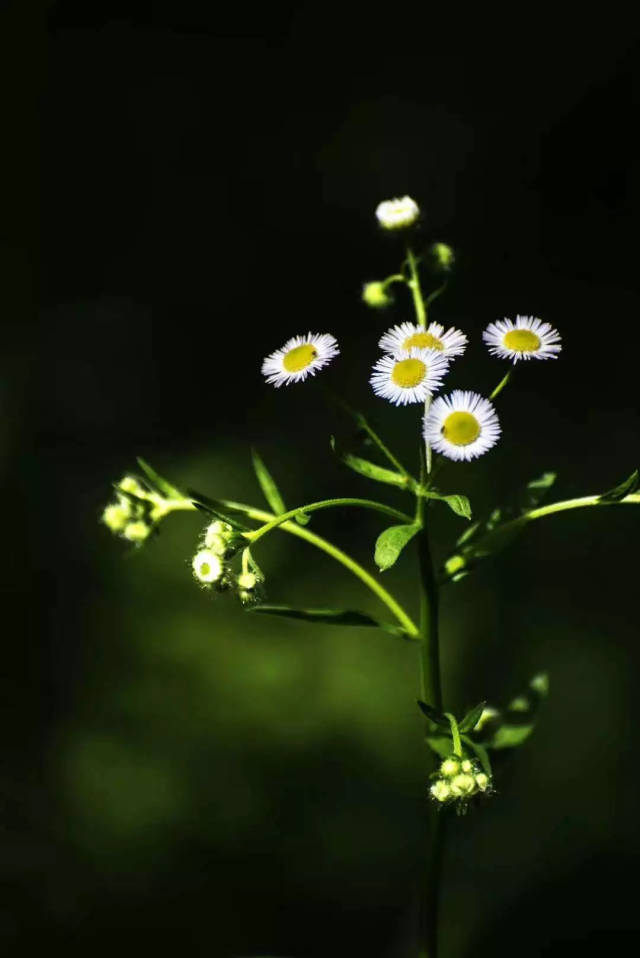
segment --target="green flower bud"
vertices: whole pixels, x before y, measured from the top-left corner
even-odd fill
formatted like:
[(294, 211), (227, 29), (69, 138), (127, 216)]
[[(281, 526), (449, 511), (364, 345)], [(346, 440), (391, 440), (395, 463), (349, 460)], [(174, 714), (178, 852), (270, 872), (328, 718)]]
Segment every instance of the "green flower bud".
[(384, 283), (379, 281), (375, 281), (364, 284), (362, 292), (362, 300), (369, 306), (373, 308), (385, 308), (393, 303), (393, 298), (388, 294)]
[(434, 266), (441, 272), (450, 272), (453, 267), (455, 260), (455, 255), (453, 249), (446, 244), (437, 242), (433, 244), (430, 248), (429, 252)]
[(149, 493), (145, 490), (135, 477), (131, 476), (126, 476), (122, 478), (118, 484), (118, 488), (124, 492), (140, 498), (147, 498)]
[(441, 763), (440, 772), (445, 777), (449, 778), (458, 774), (460, 770), (460, 763), (457, 757), (453, 756), (450, 756)]
[(254, 591), (258, 583), (258, 578), (254, 573), (248, 572), (239, 575), (237, 579), (237, 584), (240, 590), (249, 592)]
[(453, 796), (460, 797), (472, 794), (476, 788), (476, 783), (474, 779), (470, 774), (462, 773), (453, 778), (450, 783), (451, 792)]
[(448, 800), (451, 796), (451, 790), (449, 785), (444, 780), (439, 779), (431, 786), (430, 791), (431, 796), (437, 801), (444, 802)]
[(153, 528), (141, 519), (130, 523), (125, 526), (123, 533), (124, 538), (135, 543), (142, 543), (150, 534)]
[(490, 786), (490, 780), (488, 776), (483, 772), (479, 772), (475, 777), (475, 781), (478, 788), (482, 791), (486, 791)]
[(102, 521), (112, 532), (117, 533), (122, 532), (131, 516), (131, 507), (129, 503), (125, 498), (119, 502), (108, 505), (104, 510), (102, 516)]

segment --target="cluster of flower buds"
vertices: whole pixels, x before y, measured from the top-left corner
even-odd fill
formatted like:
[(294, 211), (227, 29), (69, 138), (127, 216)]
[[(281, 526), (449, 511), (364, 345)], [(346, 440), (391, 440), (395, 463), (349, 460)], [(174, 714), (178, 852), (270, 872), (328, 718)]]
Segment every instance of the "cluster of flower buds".
[(471, 797), (479, 793), (487, 793), (492, 791), (492, 780), (482, 769), (476, 760), (452, 754), (443, 760), (438, 771), (433, 775), (434, 781), (430, 788), (430, 795), (434, 800), (443, 804), (455, 802), (463, 806)]
[(145, 541), (153, 530), (155, 521), (152, 515), (154, 503), (152, 494), (142, 486), (135, 477), (127, 475), (115, 485), (116, 499), (107, 505), (102, 514), (102, 522), (114, 533), (134, 544), (139, 545)]
[(243, 541), (230, 524), (216, 519), (204, 531), (199, 550), (192, 559), (192, 568), (195, 579), (205, 590), (213, 587), (218, 591), (233, 589), (244, 606), (254, 604), (259, 600), (260, 587), (263, 581), (262, 575), (246, 548), (243, 554), (242, 571), (238, 574), (231, 569), (231, 561), (238, 551)]

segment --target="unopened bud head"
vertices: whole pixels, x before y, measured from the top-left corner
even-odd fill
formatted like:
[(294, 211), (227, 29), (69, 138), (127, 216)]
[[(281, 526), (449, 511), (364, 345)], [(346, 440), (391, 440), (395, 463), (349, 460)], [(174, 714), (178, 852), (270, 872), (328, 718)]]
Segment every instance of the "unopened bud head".
[(248, 572), (239, 575), (237, 579), (237, 584), (240, 589), (249, 592), (254, 591), (258, 583), (257, 577), (254, 573)]
[(456, 758), (450, 757), (441, 762), (440, 773), (446, 777), (451, 777), (457, 775), (460, 770), (460, 763)]
[(125, 539), (135, 543), (141, 543), (149, 536), (152, 530), (150, 526), (146, 522), (139, 520), (127, 524), (122, 533)]
[(203, 584), (207, 585), (218, 581), (221, 577), (223, 573), (223, 565), (221, 559), (216, 554), (209, 550), (202, 550), (193, 557), (192, 564), (193, 573), (196, 579)]
[(474, 779), (470, 774), (461, 773), (453, 778), (450, 785), (452, 795), (458, 797), (471, 794), (475, 790), (476, 784)]
[(430, 787), (430, 793), (435, 800), (442, 802), (444, 802), (451, 797), (451, 790), (448, 784), (442, 780), (438, 780)]
[(147, 498), (147, 492), (134, 476), (124, 476), (118, 484), (118, 488), (122, 491), (138, 497)]
[(489, 778), (484, 772), (479, 772), (475, 777), (475, 781), (478, 788), (482, 791), (486, 791), (488, 788), (490, 783)]
[(376, 209), (376, 216), (380, 224), (384, 229), (391, 230), (399, 230), (410, 227), (415, 223), (419, 216), (420, 212), (419, 208), (415, 201), (409, 196), (406, 196), (381, 202)]
[(474, 768), (472, 761), (465, 759), (461, 764), (461, 771), (467, 774), (473, 772)]
[(385, 308), (393, 303), (393, 298), (388, 294), (384, 283), (377, 281), (364, 284), (362, 292), (362, 299), (367, 305), (373, 308)]
[(441, 272), (449, 272), (453, 267), (455, 260), (455, 255), (453, 249), (446, 244), (438, 242), (432, 245), (430, 251), (435, 265)]
[(123, 530), (131, 516), (131, 508), (129, 503), (125, 498), (121, 502), (108, 505), (104, 510), (102, 516), (103, 523), (114, 533), (120, 532)]

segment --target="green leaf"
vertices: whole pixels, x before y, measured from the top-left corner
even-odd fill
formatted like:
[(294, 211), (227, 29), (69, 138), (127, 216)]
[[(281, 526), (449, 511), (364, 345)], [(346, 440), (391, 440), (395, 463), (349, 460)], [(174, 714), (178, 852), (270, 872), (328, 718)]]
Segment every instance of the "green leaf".
[(446, 716), (439, 710), (419, 699), (417, 703), (424, 715), (437, 725), (450, 729), (450, 723)]
[(440, 757), (444, 759), (451, 755), (453, 748), (451, 738), (441, 735), (428, 735), (425, 740), (429, 747)]
[(280, 616), (322, 624), (327, 624), (345, 626), (355, 626), (376, 627), (396, 635), (403, 635), (404, 631), (400, 627), (378, 621), (368, 614), (353, 610), (337, 610), (328, 608), (310, 609), (300, 609), (282, 605), (259, 605), (249, 608), (251, 612)]
[(137, 456), (137, 461), (140, 467), (151, 484), (167, 498), (183, 499), (185, 497), (183, 493), (157, 473), (143, 458)]
[(397, 472), (378, 465), (369, 461), (353, 455), (349, 453), (342, 453), (338, 451), (335, 438), (332, 436), (330, 440), (332, 450), (341, 461), (350, 468), (361, 475), (373, 480), (403, 488), (407, 488), (410, 483), (410, 479)]
[(490, 743), (490, 747), (497, 750), (505, 748), (516, 747), (522, 744), (531, 734), (534, 728), (534, 724), (516, 725), (508, 725), (506, 724), (499, 727), (496, 731)]
[(532, 480), (505, 505), (493, 509), (486, 518), (474, 523), (464, 531), (457, 541), (457, 550), (444, 562), (443, 579), (456, 581), (464, 576), (475, 563), (504, 549), (519, 535), (527, 522), (527, 512), (538, 505), (555, 481), (556, 473), (546, 472), (539, 477)]
[(636, 491), (638, 487), (640, 479), (638, 469), (636, 469), (628, 478), (614, 488), (603, 494), (599, 497), (599, 501), (604, 502), (616, 502), (620, 501), (630, 494)]
[(251, 528), (244, 523), (240, 522), (235, 516), (247, 514), (247, 509), (233, 506), (229, 503), (208, 497), (194, 490), (187, 490), (187, 496), (190, 498), (197, 509), (215, 517), (216, 518), (227, 523), (237, 530), (242, 531), (247, 531)]
[(458, 725), (460, 733), (471, 732), (474, 728), (481, 716), (483, 711), (486, 706), (486, 702), (481, 702), (474, 708), (469, 711), (464, 717)]
[(500, 724), (494, 731), (489, 740), (485, 743), (487, 747), (497, 750), (519, 746), (530, 736), (534, 729), (537, 712), (541, 703), (547, 696), (549, 688), (549, 681), (547, 673), (539, 673), (531, 679), (525, 691), (512, 699), (504, 713)]
[(376, 540), (374, 560), (380, 571), (385, 571), (394, 565), (402, 551), (412, 538), (420, 531), (420, 525), (413, 523), (408, 525), (397, 525), (389, 527), (380, 534)]
[(441, 500), (446, 503), (456, 515), (467, 519), (471, 519), (471, 508), (469, 498), (460, 494), (441, 494), (433, 489), (424, 490), (420, 490), (420, 494), (426, 498)]
[(273, 512), (277, 515), (281, 515), (287, 511), (284, 501), (274, 480), (256, 449), (251, 451), (252, 461), (255, 473), (266, 501)]

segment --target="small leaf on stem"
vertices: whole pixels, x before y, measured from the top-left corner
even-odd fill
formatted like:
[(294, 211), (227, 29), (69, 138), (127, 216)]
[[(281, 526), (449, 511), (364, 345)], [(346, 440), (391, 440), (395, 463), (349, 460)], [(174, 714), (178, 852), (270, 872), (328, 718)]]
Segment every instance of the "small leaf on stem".
[(397, 525), (389, 527), (380, 534), (376, 540), (374, 560), (380, 571), (385, 571), (394, 565), (403, 549), (420, 530), (419, 524), (412, 523), (408, 525)]

